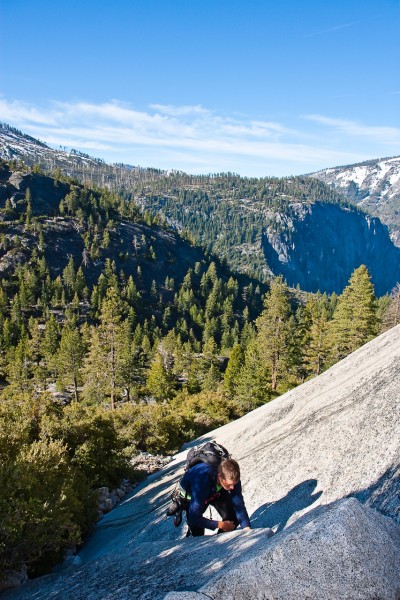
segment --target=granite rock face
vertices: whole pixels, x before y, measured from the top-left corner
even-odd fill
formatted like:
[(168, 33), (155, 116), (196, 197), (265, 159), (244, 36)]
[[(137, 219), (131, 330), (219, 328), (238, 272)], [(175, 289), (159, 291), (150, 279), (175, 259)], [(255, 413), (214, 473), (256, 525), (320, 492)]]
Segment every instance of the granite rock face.
[(16, 171), (11, 171), (3, 165), (0, 169), (0, 208), (4, 208), (7, 199), (11, 201), (11, 205), (16, 212), (20, 214), (26, 210), (26, 193), (29, 188), (32, 199), (32, 214), (36, 216), (41, 215), (53, 216), (58, 214), (59, 203), (69, 191), (69, 185), (59, 181), (56, 183), (49, 177), (42, 175)]
[(346, 210), (338, 205), (315, 202), (309, 205), (300, 204), (292, 206), (296, 216), (288, 218), (284, 215), (279, 215), (281, 227), (278, 232), (266, 228), (262, 242), (263, 250), (266, 261), (274, 273), (282, 275), (292, 287), (300, 285), (301, 289), (312, 292), (320, 291), (341, 293), (347, 284), (352, 272), (362, 264), (366, 264), (375, 288), (375, 293), (379, 296), (391, 291), (400, 279), (400, 248), (395, 246), (390, 238), (387, 227), (377, 218), (354, 210)]
[(343, 598), (354, 600), (397, 600), (400, 595), (400, 527), (375, 511), (363, 506), (356, 499), (351, 498), (311, 512), (261, 548), (256, 555), (250, 549), (249, 554), (253, 554), (252, 558), (216, 576), (199, 590), (199, 596), (177, 593), (169, 593), (164, 600), (186, 600), (205, 597), (214, 599), (247, 600), (254, 598), (265, 598), (277, 600), (329, 600)]
[[(241, 466), (244, 496), (253, 527), (253, 531), (185, 539), (185, 524), (176, 529), (165, 514), (172, 490), (182, 475), (187, 449), (176, 456), (170, 464), (151, 476), (99, 522), (94, 533), (79, 553), (82, 564), (59, 573), (36, 580), (5, 594), (7, 600), (45, 600), (52, 598), (67, 600), (160, 600), (170, 593), (172, 598), (273, 599), (342, 599), (399, 600), (400, 514), (400, 325), (369, 343), (321, 375), (238, 420), (212, 432), (201, 439), (215, 439), (230, 450)], [(190, 596), (177, 596), (178, 592), (190, 592)]]

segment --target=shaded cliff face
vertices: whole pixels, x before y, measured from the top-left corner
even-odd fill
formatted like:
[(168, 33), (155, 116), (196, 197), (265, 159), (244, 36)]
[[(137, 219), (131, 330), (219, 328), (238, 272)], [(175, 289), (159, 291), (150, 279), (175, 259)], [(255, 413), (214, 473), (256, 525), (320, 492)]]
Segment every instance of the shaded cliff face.
[(262, 243), (265, 258), (272, 271), (283, 276), (291, 286), (300, 285), (301, 289), (312, 292), (322, 291), (340, 293), (347, 284), (352, 272), (362, 264), (366, 265), (371, 275), (376, 294), (380, 296), (391, 290), (400, 279), (400, 249), (394, 246), (390, 239), (387, 228), (378, 219), (333, 205), (318, 202), (308, 206), (296, 205), (296, 216), (289, 219), (279, 214), (280, 230), (276, 233), (271, 226), (264, 232)]

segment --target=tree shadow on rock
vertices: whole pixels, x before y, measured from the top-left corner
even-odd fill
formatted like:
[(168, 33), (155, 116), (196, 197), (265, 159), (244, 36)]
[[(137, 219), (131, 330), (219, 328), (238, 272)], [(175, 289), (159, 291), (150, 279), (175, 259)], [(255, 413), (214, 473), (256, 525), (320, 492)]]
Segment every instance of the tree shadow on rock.
[(303, 482), (294, 487), (287, 495), (275, 502), (266, 503), (258, 508), (250, 517), (252, 527), (257, 528), (262, 528), (267, 527), (272, 528), (277, 532), (282, 531), (293, 514), (306, 508), (311, 505), (321, 496), (322, 492), (313, 493), (318, 483), (316, 479), (311, 479)]

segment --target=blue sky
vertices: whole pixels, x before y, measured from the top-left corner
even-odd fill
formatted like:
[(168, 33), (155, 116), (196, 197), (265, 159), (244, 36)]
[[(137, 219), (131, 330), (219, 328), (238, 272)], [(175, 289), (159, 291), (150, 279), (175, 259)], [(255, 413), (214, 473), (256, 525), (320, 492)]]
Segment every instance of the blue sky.
[(54, 146), (72, 147), (109, 161), (198, 173), (230, 171), (249, 176), (301, 174), (333, 166), (400, 154), (400, 0), (125, 0), (0, 0), (0, 119)]

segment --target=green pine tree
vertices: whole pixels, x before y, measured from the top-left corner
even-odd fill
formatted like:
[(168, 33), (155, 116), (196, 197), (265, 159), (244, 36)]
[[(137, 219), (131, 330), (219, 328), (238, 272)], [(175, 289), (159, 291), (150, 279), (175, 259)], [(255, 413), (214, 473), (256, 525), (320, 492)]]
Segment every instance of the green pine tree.
[(287, 375), (288, 369), (291, 365), (292, 344), (291, 329), (289, 322), (291, 314), (291, 307), (289, 301), (287, 285), (283, 282), (281, 276), (272, 282), (270, 290), (266, 297), (264, 310), (256, 322), (257, 328), (257, 341), (259, 345), (259, 352), (265, 366), (269, 372), (271, 391), (276, 393), (279, 382)]
[(131, 343), (126, 334), (126, 329), (122, 321), (122, 303), (115, 287), (111, 287), (102, 303), (100, 318), (101, 324), (92, 330), (92, 338), (90, 343), (89, 352), (84, 361), (84, 382), (83, 394), (86, 399), (99, 403), (109, 398), (111, 409), (115, 409), (116, 400), (121, 397), (125, 386), (124, 377), (126, 362), (129, 358)]
[(82, 384), (81, 369), (83, 365), (83, 360), (85, 353), (85, 347), (79, 331), (75, 324), (69, 324), (64, 327), (62, 333), (59, 348), (54, 360), (54, 363), (58, 374), (57, 381), (58, 385), (63, 388), (71, 385), (74, 395), (74, 400), (78, 402), (78, 387)]
[(224, 376), (224, 390), (228, 398), (232, 399), (235, 397), (237, 388), (241, 375), (241, 371), (244, 365), (245, 358), (245, 354), (241, 345), (237, 343), (234, 347), (229, 358), (228, 364)]
[(329, 355), (330, 348), (329, 343), (329, 327), (328, 314), (323, 301), (319, 298), (312, 298), (307, 302), (306, 309), (309, 313), (310, 319), (309, 329), (304, 337), (302, 346), (303, 350), (303, 361), (306, 377), (313, 376), (318, 376), (326, 367)]
[(7, 378), (12, 388), (22, 393), (33, 389), (33, 369), (34, 365), (28, 336), (25, 333), (21, 338), (16, 347), (10, 349), (7, 359), (7, 367), (6, 365)]
[(146, 384), (146, 387), (151, 395), (158, 401), (166, 400), (171, 398), (174, 390), (172, 373), (166, 369), (163, 357), (158, 351), (151, 363), (148, 373)]
[(238, 406), (241, 414), (244, 414), (269, 401), (271, 397), (270, 374), (261, 354), (258, 341), (256, 338), (249, 342), (245, 352), (244, 363), (237, 377), (237, 385), (235, 391), (234, 399)]
[(362, 265), (354, 271), (349, 281), (349, 285), (344, 290), (340, 297), (333, 316), (332, 327), (332, 334), (333, 358), (336, 362), (357, 349), (362, 345), (375, 337), (378, 331), (378, 323), (376, 314), (376, 310), (374, 290), (369, 273), (365, 265)]

